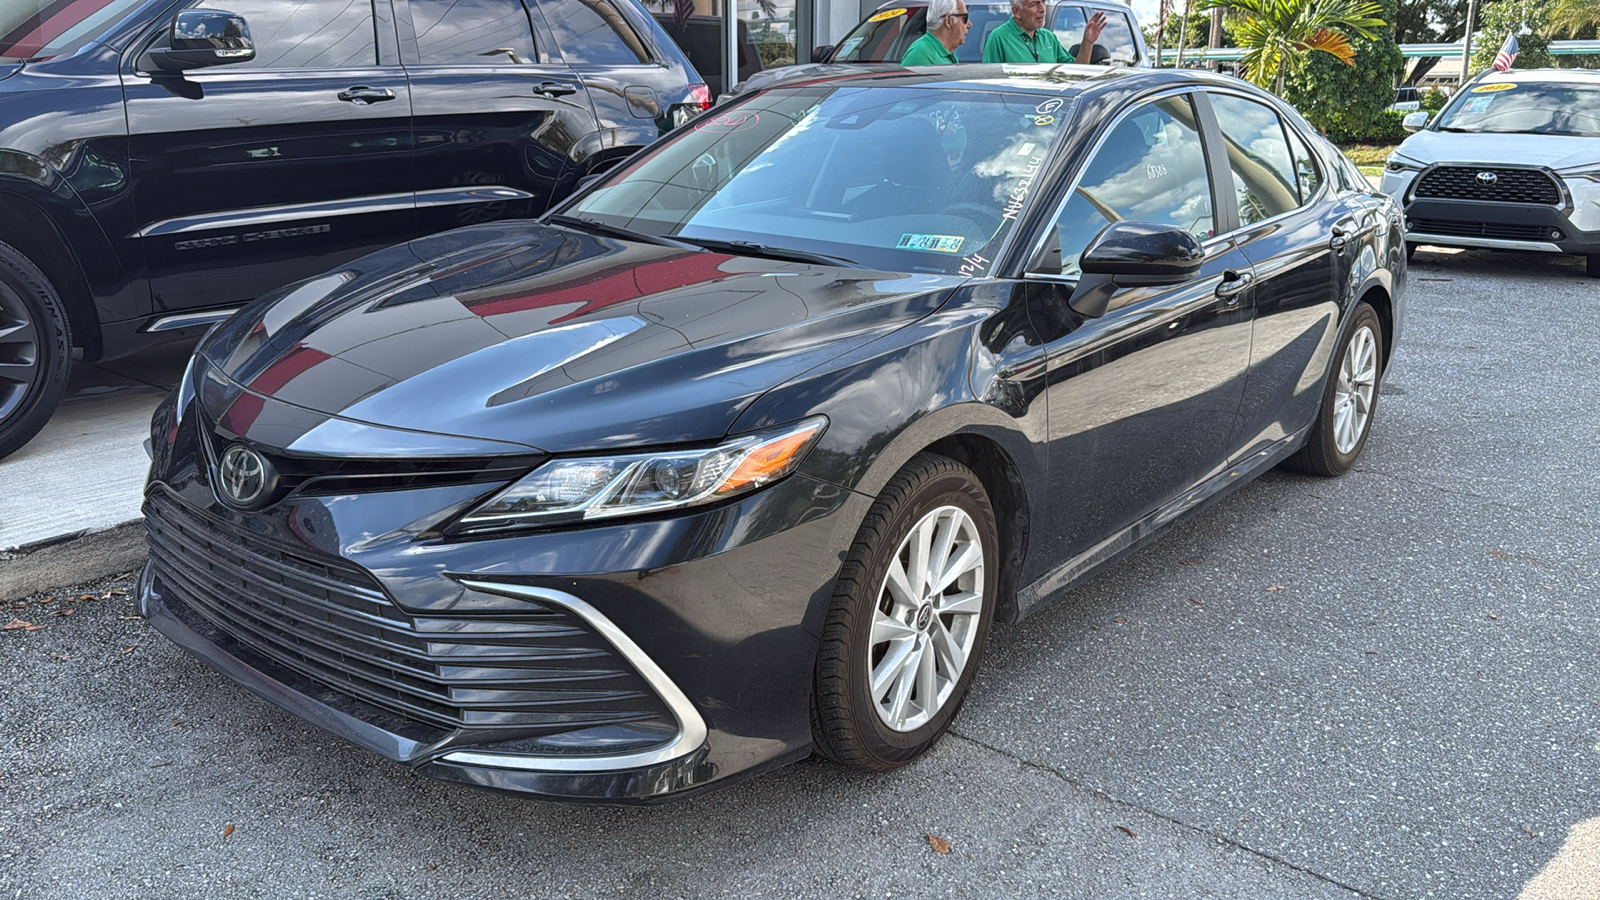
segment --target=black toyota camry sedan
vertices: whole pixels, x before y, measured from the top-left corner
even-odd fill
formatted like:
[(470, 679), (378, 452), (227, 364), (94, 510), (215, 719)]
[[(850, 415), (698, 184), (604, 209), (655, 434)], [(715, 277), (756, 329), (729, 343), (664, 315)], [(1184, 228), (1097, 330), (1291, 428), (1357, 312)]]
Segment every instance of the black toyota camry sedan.
[(677, 795), (819, 752), (848, 765), (882, 772), (917, 759), (949, 728), (979, 667), (992, 622), (1018, 620), (1180, 519), (1279, 463), (1327, 477), (1347, 472), (1363, 450), (1402, 317), (1405, 262), (1400, 214), (1287, 106), (1244, 83), (1191, 72), (978, 66), (847, 74), (756, 90), (670, 134), (539, 221), (488, 224), (442, 233), (365, 257), (257, 300), (210, 334), (154, 422), (146, 513), (151, 549), (138, 606), (160, 631), (254, 692), (364, 747), (442, 779), (556, 799), (635, 803)]

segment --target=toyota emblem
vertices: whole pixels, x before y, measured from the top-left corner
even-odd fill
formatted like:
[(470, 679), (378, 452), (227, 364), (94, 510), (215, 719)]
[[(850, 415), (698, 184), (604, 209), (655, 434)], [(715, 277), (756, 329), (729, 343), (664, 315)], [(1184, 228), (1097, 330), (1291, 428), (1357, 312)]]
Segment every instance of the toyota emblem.
[(266, 493), (270, 478), (268, 463), (255, 451), (241, 444), (234, 444), (225, 451), (218, 467), (218, 482), (222, 497), (235, 506), (246, 508), (256, 505)]
[(1481, 171), (1476, 175), (1476, 180), (1482, 185), (1488, 187), (1494, 186), (1498, 182), (1498, 177), (1494, 172), (1486, 171)]

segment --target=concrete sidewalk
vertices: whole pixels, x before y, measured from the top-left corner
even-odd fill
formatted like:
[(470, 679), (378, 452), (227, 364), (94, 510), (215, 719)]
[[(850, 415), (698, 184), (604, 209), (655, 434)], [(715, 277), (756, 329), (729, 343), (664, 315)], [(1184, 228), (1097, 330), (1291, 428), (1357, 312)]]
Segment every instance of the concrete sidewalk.
[[(42, 432), (24, 448), (0, 461), (0, 596), (11, 596), (67, 582), (30, 571), (51, 559), (50, 545), (88, 533), (101, 532), (140, 520), (141, 491), (149, 462), (142, 446), (153, 410), (180, 379), (193, 342), (186, 341), (155, 347), (136, 356), (105, 363), (75, 363), (67, 398)], [(96, 577), (127, 563), (143, 545), (134, 528), (123, 528), (90, 542), (106, 552), (72, 554), (49, 565), (73, 576)]]

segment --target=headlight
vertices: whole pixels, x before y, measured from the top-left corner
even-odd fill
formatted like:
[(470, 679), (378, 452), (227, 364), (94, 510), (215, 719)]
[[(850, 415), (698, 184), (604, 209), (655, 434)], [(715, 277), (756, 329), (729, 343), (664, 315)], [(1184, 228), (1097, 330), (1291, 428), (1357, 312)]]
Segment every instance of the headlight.
[(1395, 153), (1389, 156), (1385, 165), (1386, 171), (1396, 173), (1406, 171), (1418, 172), (1425, 168), (1424, 164)]
[(828, 425), (825, 417), (817, 416), (775, 429), (742, 435), (707, 449), (561, 459), (546, 463), (460, 519), (456, 530), (469, 533), (510, 528), (566, 523), (657, 512), (707, 504), (743, 494), (779, 480), (794, 472)]
[(1565, 179), (1586, 179), (1600, 182), (1600, 164), (1588, 164), (1586, 165), (1564, 169), (1555, 170), (1556, 174)]

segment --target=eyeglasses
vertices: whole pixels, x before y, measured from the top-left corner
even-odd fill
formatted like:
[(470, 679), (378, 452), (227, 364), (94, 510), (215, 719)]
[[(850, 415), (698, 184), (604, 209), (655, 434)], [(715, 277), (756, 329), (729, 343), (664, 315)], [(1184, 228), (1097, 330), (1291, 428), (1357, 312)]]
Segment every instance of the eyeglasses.
[(970, 13), (949, 13), (948, 16), (958, 19), (964, 22), (970, 23)]

